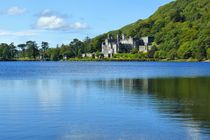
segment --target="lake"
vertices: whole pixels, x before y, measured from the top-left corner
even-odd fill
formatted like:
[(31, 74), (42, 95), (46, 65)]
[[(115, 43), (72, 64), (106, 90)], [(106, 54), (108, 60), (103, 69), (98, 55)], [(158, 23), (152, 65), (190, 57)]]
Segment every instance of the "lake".
[(157, 62), (0, 62), (0, 139), (5, 140), (104, 140), (192, 140), (210, 140), (210, 63), (179, 63)]

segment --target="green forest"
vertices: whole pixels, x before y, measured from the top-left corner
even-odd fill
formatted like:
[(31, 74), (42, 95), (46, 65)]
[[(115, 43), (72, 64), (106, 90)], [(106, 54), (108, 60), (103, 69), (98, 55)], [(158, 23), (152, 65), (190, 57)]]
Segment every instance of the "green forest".
[(59, 60), (76, 58), (80, 59), (83, 53), (95, 53), (98, 59), (103, 59), (100, 54), (101, 50), (101, 44), (104, 40), (106, 38), (107, 34), (111, 34), (115, 36), (119, 33), (124, 33), (128, 36), (135, 37), (152, 36), (156, 39), (153, 44), (153, 48), (150, 52), (142, 54), (137, 51), (133, 50), (129, 53), (125, 54), (119, 54), (115, 55), (113, 59), (116, 60), (120, 59), (125, 60), (180, 60), (178, 59), (188, 60), (190, 59), (198, 61), (202, 61), (210, 59), (210, 0), (177, 0), (170, 3), (160, 7), (155, 13), (148, 18), (143, 20), (139, 20), (136, 22), (128, 25), (118, 30), (112, 31), (109, 32), (91, 39), (87, 37), (83, 42), (75, 38), (70, 44), (58, 46), (54, 48), (50, 47), (49, 46), (48, 42), (43, 42), (39, 45), (34, 41), (29, 41), (24, 44), (20, 44), (16, 46), (13, 43), (9, 44), (4, 43), (0, 44), (0, 60), (55, 60), (53, 61)]

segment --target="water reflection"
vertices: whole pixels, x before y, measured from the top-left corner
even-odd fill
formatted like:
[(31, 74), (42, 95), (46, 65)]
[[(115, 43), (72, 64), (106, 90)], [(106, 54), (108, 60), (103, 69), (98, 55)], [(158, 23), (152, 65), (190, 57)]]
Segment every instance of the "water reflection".
[[(158, 99), (162, 99), (166, 100), (166, 102), (172, 101), (173, 102), (168, 104), (168, 107), (164, 108), (162, 108), (166, 111), (173, 111), (170, 113), (177, 114), (175, 113), (187, 114), (185, 115), (190, 114), (195, 120), (199, 120), (206, 121), (210, 122), (210, 93), (209, 95), (210, 87), (210, 78), (176, 78), (172, 79), (159, 79), (149, 80), (150, 84), (149, 91), (150, 92), (154, 93)], [(174, 105), (173, 101), (175, 101)]]
[(153, 139), (170, 139), (172, 136), (175, 139), (195, 139), (210, 138), (210, 93), (210, 78), (198, 77), (200, 78), (165, 78), (143, 79), (132, 79), (84, 80), (22, 80), (0, 81), (0, 128), (5, 135), (0, 134), (6, 140), (10, 134), (11, 139), (34, 136), (38, 139), (53, 139), (56, 137), (62, 139)]
[(57, 83), (56, 81), (42, 80), (38, 80), (40, 81), (35, 81), (37, 82), (33, 84), (37, 86), (37, 88), (34, 88), (37, 90), (37, 94), (39, 98), (40, 105), (43, 110), (47, 110), (52, 109), (52, 106), (60, 106), (63, 97), (62, 96), (62, 89), (60, 88), (55, 87), (54, 85), (58, 84)]
[(165, 115), (165, 117), (169, 117), (176, 120), (181, 121), (186, 121), (188, 126), (195, 127), (206, 128), (210, 128), (210, 92), (209, 94), (210, 88), (210, 78), (198, 77), (200, 78), (168, 78), (146, 79), (119, 79), (97, 82), (101, 88), (107, 88), (114, 87), (119, 89), (123, 91), (123, 93), (130, 93), (135, 94), (140, 96), (146, 94), (153, 98), (153, 100), (155, 96), (155, 102), (154, 100), (150, 103), (154, 103), (155, 107)]

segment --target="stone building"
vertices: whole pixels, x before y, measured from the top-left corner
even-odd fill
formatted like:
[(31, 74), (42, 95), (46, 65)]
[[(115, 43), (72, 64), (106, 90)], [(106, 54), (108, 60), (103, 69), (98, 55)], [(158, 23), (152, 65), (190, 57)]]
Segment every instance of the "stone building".
[(119, 45), (116, 39), (115, 41), (112, 36), (108, 35), (108, 37), (104, 40), (106, 41), (102, 43), (102, 54), (104, 54), (104, 57), (108, 58), (106, 57), (112, 57), (113, 55), (118, 53), (119, 51)]
[(145, 53), (149, 51), (150, 49), (151, 51), (152, 46), (153, 41), (154, 43), (154, 37), (142, 37), (141, 39), (141, 43), (140, 43), (138, 48), (139, 52), (144, 52)]
[(82, 53), (82, 58), (87, 58), (85, 57), (89, 58), (93, 58), (95, 54), (93, 53), (84, 53), (83, 55)]
[(123, 35), (121, 36), (118, 34), (116, 39), (115, 39), (110, 35), (108, 35), (108, 36), (102, 44), (102, 54), (103, 54), (105, 58), (110, 57), (111, 57), (115, 54), (122, 52), (124, 52), (129, 53), (132, 49), (136, 48), (140, 52), (147, 52), (151, 49), (152, 45), (152, 43), (154, 39), (153, 37), (145, 37), (139, 38), (141, 39), (129, 37), (127, 38), (125, 34), (121, 34)]

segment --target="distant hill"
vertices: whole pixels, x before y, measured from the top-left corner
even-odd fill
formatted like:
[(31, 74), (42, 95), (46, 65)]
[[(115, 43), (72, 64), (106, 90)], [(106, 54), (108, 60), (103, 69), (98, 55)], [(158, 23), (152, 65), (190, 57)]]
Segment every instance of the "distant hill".
[(166, 59), (164, 58), (171, 59), (175, 59), (177, 58), (182, 59), (195, 58), (199, 60), (206, 59), (210, 53), (210, 0), (177, 0), (160, 7), (153, 15), (148, 18), (143, 20), (139, 20), (136, 22), (128, 25), (118, 30), (112, 31), (96, 37), (91, 40), (92, 50), (101, 51), (101, 44), (103, 40), (104, 40), (108, 33), (115, 35), (119, 32), (123, 32), (128, 36), (137, 37), (148, 36), (152, 36), (156, 38), (154, 44), (158, 49), (154, 57), (159, 58)]

